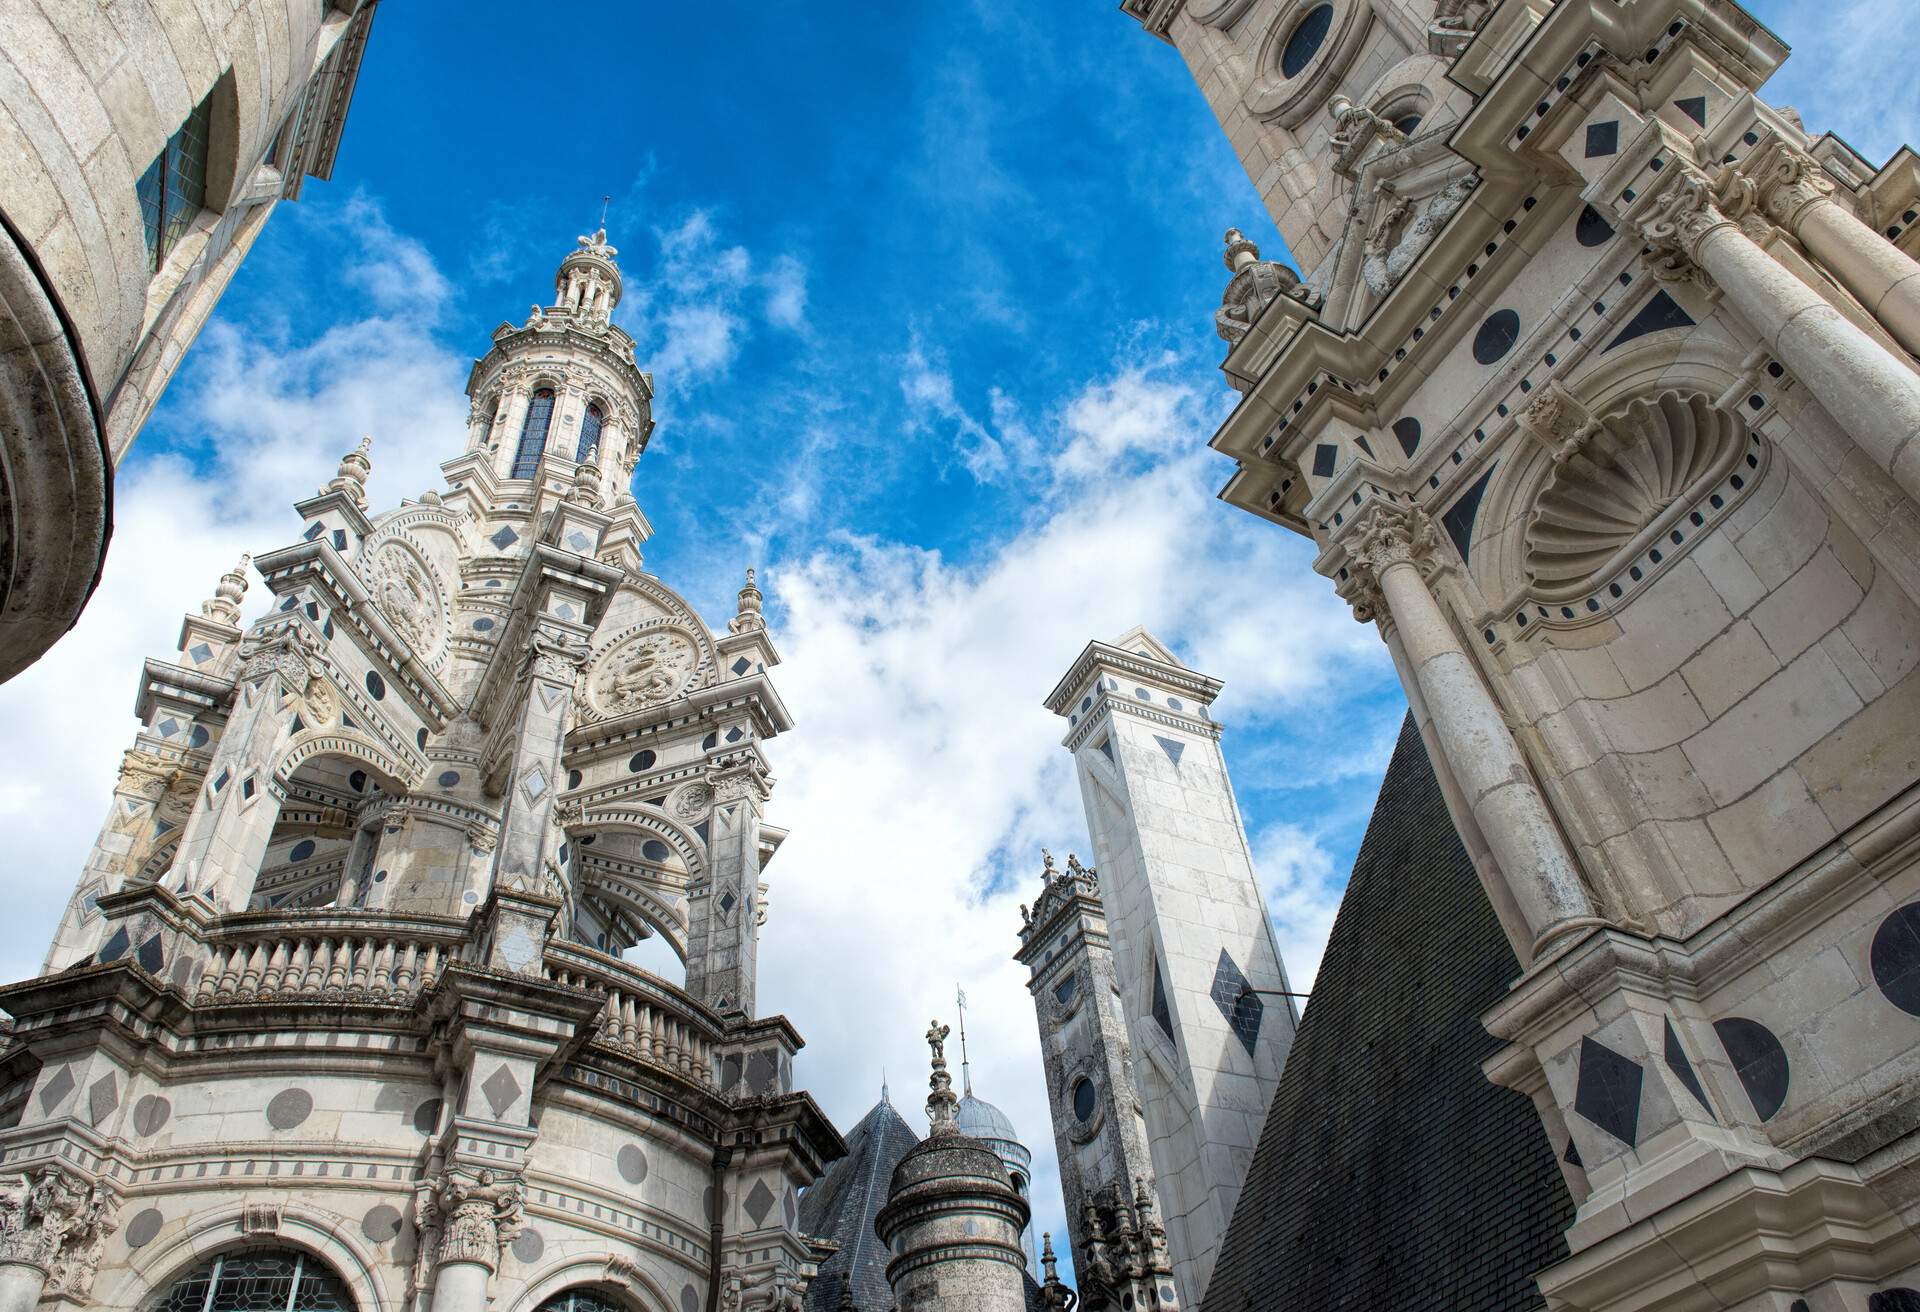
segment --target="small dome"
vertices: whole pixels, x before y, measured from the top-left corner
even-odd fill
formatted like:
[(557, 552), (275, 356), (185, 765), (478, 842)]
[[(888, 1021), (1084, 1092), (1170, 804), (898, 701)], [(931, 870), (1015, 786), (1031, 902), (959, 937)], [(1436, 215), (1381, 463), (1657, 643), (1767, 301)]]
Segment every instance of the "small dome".
[(1018, 1144), (1022, 1142), (1017, 1131), (1007, 1116), (995, 1106), (969, 1094), (960, 1100), (957, 1115), (957, 1123), (962, 1133), (970, 1137), (985, 1141), (995, 1140)]

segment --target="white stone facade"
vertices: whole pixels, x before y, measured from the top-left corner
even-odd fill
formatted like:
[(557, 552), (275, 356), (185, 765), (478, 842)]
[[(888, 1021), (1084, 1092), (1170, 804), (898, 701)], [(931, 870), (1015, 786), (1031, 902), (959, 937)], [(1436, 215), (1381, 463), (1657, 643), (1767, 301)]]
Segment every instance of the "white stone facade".
[[(1315, 541), (1320, 569), (1388, 643), (1464, 842), (1526, 971), (1485, 1023), (1511, 1045), (1487, 1071), (1535, 1100), (1579, 1206), (1567, 1260), (1539, 1277), (1552, 1309), (1739, 1308), (1861, 1312), (1920, 1284), (1909, 1187), (1920, 1004), (1909, 987), (1907, 941), (1920, 910), (1913, 827), (1920, 786), (1920, 421), (1914, 216), (1920, 190), (1908, 151), (1880, 170), (1753, 94), (1787, 50), (1737, 5), (1710, 0), (1500, 4), (1177, 0), (1129, 8), (1182, 49), (1305, 271), (1306, 296), (1227, 291), (1225, 374), (1244, 397), (1212, 443), (1237, 463), (1225, 499)], [(1414, 100), (1421, 121), (1387, 131)]]
[[(110, 532), (112, 474), (279, 200), (298, 196), (306, 176), (330, 176), (378, 0), (246, 0), (209, 6), (141, 2), (111, 5), (7, 0), (0, 4), (0, 464), (0, 680), (20, 671), (72, 624), (93, 587)], [(154, 210), (152, 166), (185, 141), (205, 191)]]
[[(441, 487), (380, 513), (366, 506), (369, 442), (346, 455), (335, 480), (301, 505), (302, 540), (254, 559), (277, 601), (263, 620), (238, 627), (245, 560), (184, 625), (177, 656), (146, 663), (139, 733), (42, 977), (0, 991), (13, 1023), (1, 1065), (0, 1293), (8, 1312), (59, 1296), (84, 1307), (149, 1308), (232, 1269), (305, 1270), (323, 1307), (433, 1311), (608, 1307), (640, 1312), (797, 1308), (820, 1253), (797, 1232), (797, 1196), (845, 1146), (808, 1096), (791, 1088), (799, 1037), (782, 1018), (756, 1016), (753, 981), (767, 864), (783, 833), (761, 821), (771, 784), (763, 742), (790, 726), (767, 673), (777, 662), (752, 574), (720, 635), (640, 562), (649, 527), (627, 488), (650, 428), (651, 382), (608, 317), (621, 292), (615, 252), (597, 233), (561, 263), (553, 303), (498, 331), (470, 380), (476, 423)], [(658, 936), (687, 964), (684, 987), (622, 961), (622, 950)], [(92, 1293), (61, 1284), (84, 1267)]]
[(1185, 667), (1151, 635), (1137, 628), (1112, 643), (1092, 642), (1048, 697), (1047, 706), (1070, 723), (1065, 743), (1074, 756), (1094, 850), (1139, 1095), (1179, 1298), (1198, 1307), (1291, 1044), (1296, 1013), (1219, 745), (1220, 726), (1207, 714), (1222, 684)]

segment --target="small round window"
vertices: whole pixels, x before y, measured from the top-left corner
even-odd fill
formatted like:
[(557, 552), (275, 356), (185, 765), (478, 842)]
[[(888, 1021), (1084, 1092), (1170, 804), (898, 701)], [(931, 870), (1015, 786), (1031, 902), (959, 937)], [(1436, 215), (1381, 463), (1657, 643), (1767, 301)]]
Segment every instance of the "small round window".
[(1076, 1084), (1073, 1093), (1074, 1112), (1078, 1120), (1083, 1123), (1090, 1121), (1095, 1114), (1097, 1098), (1095, 1089), (1090, 1079), (1082, 1078)]
[(1334, 13), (1332, 4), (1321, 4), (1306, 14), (1294, 28), (1285, 45), (1281, 60), (1281, 71), (1285, 77), (1292, 78), (1304, 71), (1318, 53), (1331, 29)]

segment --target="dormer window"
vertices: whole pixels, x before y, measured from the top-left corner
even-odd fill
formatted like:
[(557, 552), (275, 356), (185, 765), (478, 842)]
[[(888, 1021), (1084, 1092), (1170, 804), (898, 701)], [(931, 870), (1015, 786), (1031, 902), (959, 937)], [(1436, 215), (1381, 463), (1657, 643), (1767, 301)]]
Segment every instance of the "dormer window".
[(168, 254), (206, 205), (209, 144), (211, 128), (213, 92), (209, 92), (172, 136), (136, 184), (148, 254), (149, 271), (157, 274)]
[(517, 479), (527, 479), (535, 476), (546, 442), (555, 402), (555, 391), (549, 387), (542, 387), (533, 392), (530, 398), (512, 468), (509, 477)]

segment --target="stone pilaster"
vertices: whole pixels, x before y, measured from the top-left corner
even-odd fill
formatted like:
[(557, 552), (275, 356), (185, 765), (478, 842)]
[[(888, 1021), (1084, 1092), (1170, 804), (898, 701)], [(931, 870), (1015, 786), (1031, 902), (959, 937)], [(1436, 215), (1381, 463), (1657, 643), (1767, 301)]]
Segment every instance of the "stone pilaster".
[(186, 826), (166, 882), (171, 889), (203, 899), (220, 911), (245, 910), (276, 821), (280, 798), (273, 771), (292, 734), (298, 694), (304, 693), (313, 671), (299, 630), (285, 628), (250, 639), (241, 651), (241, 664), (227, 723), (209, 766), (200, 798)]
[(552, 821), (554, 804), (565, 778), (561, 759), (579, 672), (591, 652), (571, 628), (539, 623), (529, 641), (520, 676), (525, 685), (515, 723), (508, 729), (501, 753), (506, 766), (502, 790), (507, 798), (495, 866), (494, 886), (538, 890), (553, 885), (559, 878), (558, 848), (565, 835)]
[(105, 923), (95, 908), (100, 897), (120, 890), (139, 871), (153, 845), (157, 823), (176, 825), (185, 822), (197, 793), (198, 778), (175, 761), (137, 747), (124, 753), (109, 814), (88, 856), (86, 866), (64, 913), (44, 967), (49, 974), (88, 957), (100, 946)]
[(755, 751), (742, 751), (719, 759), (709, 768), (708, 785), (711, 796), (709, 866), (704, 878), (689, 889), (689, 925), (686, 987), (694, 997), (721, 1014), (754, 1015), (759, 917), (760, 834), (763, 811), (772, 784)]

